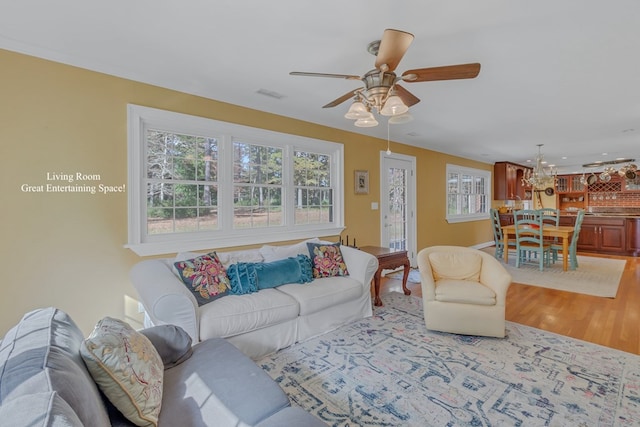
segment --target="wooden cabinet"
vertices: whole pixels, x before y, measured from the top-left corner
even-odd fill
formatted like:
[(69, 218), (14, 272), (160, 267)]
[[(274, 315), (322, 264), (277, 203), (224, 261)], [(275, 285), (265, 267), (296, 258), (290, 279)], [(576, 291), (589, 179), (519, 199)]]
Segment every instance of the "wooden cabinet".
[(574, 226), (575, 224), (576, 217), (574, 216), (566, 216), (562, 215), (564, 216), (560, 216), (559, 225), (562, 226)]
[(590, 251), (614, 253), (625, 253), (627, 249), (626, 246), (626, 238), (627, 232), (625, 224), (626, 218), (601, 217), (595, 216), (588, 216), (584, 218), (577, 245), (578, 251)]
[(509, 214), (499, 214), (499, 217), (501, 226), (512, 225), (514, 224), (514, 217), (512, 213), (507, 213)]
[(634, 256), (640, 256), (640, 218), (626, 218), (626, 248), (629, 253)]
[(586, 190), (586, 186), (581, 182), (582, 174), (573, 174), (571, 175), (562, 175), (558, 176), (556, 181), (557, 193), (584, 193)]
[(564, 175), (558, 176), (556, 180), (557, 199), (557, 205), (559, 209), (564, 210), (568, 208), (575, 209), (585, 209), (587, 205), (587, 195), (586, 193), (587, 187), (581, 182), (582, 174), (574, 174), (572, 175)]
[(531, 169), (524, 166), (508, 162), (497, 162), (494, 166), (494, 194), (493, 196), (494, 200), (530, 200), (532, 197), (532, 188), (522, 185), (522, 179), (527, 169)]

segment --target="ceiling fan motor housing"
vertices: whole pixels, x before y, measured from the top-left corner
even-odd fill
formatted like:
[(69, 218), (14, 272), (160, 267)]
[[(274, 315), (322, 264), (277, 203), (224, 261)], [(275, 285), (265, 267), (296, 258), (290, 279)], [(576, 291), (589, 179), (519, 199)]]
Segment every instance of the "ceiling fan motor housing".
[(396, 83), (396, 74), (392, 72), (383, 72), (377, 69), (374, 69), (365, 74), (362, 79), (365, 85), (365, 90), (362, 94), (379, 110), (388, 96), (390, 88)]

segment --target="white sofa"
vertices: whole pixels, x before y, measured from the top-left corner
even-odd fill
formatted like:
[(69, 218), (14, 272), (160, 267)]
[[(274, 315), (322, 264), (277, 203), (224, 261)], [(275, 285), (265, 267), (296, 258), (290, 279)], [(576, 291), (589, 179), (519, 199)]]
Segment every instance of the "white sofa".
[[(347, 246), (341, 246), (342, 255), (350, 275), (315, 279), (309, 283), (302, 284), (294, 283), (243, 295), (227, 295), (199, 307), (196, 299), (174, 272), (173, 263), (195, 254), (180, 254), (176, 257), (144, 260), (136, 264), (129, 273), (146, 312), (147, 326), (169, 324), (180, 326), (191, 336), (194, 343), (216, 337), (225, 338), (249, 357), (256, 359), (290, 345), (327, 332), (349, 322), (372, 315), (370, 283), (378, 267), (378, 261), (374, 256)], [(225, 267), (237, 262), (259, 262), (292, 256), (296, 253), (308, 253), (305, 241), (294, 245), (282, 246), (263, 246), (262, 248), (231, 252), (217, 252), (219, 258)]]

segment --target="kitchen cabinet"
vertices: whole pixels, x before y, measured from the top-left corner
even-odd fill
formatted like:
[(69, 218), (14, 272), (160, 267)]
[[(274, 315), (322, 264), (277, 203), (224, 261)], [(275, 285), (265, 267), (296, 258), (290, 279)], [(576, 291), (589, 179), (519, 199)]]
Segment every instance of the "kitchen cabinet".
[(562, 215), (561, 217), (560, 215), (559, 225), (562, 226), (574, 226), (575, 224), (576, 217), (574, 216), (566, 216)]
[(636, 256), (640, 256), (640, 218), (626, 218), (626, 248), (630, 255)]
[(512, 225), (514, 224), (514, 218), (513, 213), (510, 213), (506, 214), (499, 214), (499, 217), (501, 226)]
[(586, 190), (586, 186), (581, 182), (582, 174), (573, 174), (571, 175), (561, 175), (557, 176), (556, 181), (556, 187), (558, 193), (584, 193)]
[(498, 162), (494, 164), (494, 174), (493, 178), (494, 182), (494, 200), (531, 200), (532, 196), (532, 189), (528, 186), (522, 186), (522, 179), (525, 174), (526, 170), (531, 169), (524, 166), (508, 162)]
[(582, 174), (574, 174), (572, 175), (562, 175), (557, 177), (556, 182), (556, 191), (558, 196), (557, 205), (559, 209), (564, 210), (568, 208), (575, 209), (585, 209), (587, 205), (587, 195), (586, 193), (587, 187), (581, 182)]
[(625, 224), (626, 219), (622, 217), (621, 218), (593, 216), (585, 216), (581, 229), (577, 246), (578, 251), (589, 251), (615, 253), (626, 253), (626, 238), (627, 232)]

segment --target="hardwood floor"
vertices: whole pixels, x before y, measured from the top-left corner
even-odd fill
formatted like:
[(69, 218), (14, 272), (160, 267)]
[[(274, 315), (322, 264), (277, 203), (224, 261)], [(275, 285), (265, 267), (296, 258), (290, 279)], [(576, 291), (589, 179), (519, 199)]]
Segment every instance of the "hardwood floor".
[[(605, 298), (560, 291), (514, 283), (510, 286), (507, 296), (506, 320), (605, 346), (640, 355), (640, 258), (596, 255), (602, 257), (628, 260), (615, 298)], [(402, 292), (401, 280), (382, 278), (380, 294), (391, 291)], [(420, 284), (408, 283), (413, 296), (422, 296)]]

